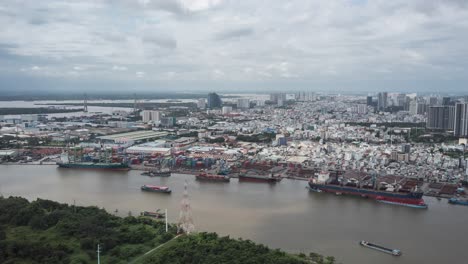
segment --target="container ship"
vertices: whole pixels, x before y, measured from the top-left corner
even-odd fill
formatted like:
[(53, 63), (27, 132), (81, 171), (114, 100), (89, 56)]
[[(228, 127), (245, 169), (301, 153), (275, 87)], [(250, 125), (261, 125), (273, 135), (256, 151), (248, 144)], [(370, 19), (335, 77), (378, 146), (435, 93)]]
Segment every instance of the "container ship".
[(153, 192), (166, 193), (170, 193), (172, 192), (169, 188), (165, 186), (147, 185), (143, 185), (142, 187), (141, 185), (141, 190), (144, 191)]
[(228, 182), (230, 181), (230, 177), (223, 175), (219, 175), (203, 173), (199, 173), (201, 174), (196, 175), (196, 180), (203, 181), (221, 182)]
[(279, 176), (273, 176), (273, 174), (272, 173), (268, 174), (257, 173), (249, 171), (250, 172), (244, 173), (240, 173), (238, 177), (240, 182), (241, 181), (260, 182), (272, 183), (276, 183), (282, 180), (283, 179)]
[[(72, 148), (68, 148), (67, 152), (61, 154), (60, 161), (56, 163), (59, 168), (76, 169), (104, 170), (122, 171), (126, 171), (130, 170), (129, 165), (123, 162), (116, 162), (116, 160), (112, 158), (112, 149), (106, 150), (100, 149), (97, 157), (93, 158), (89, 156), (84, 154), (83, 148), (79, 147)], [(71, 154), (69, 157), (69, 153)], [(104, 154), (101, 153), (104, 152)]]
[(406, 181), (405, 184), (400, 184), (406, 178), (400, 179), (400, 183), (393, 184), (388, 184), (384, 182), (377, 182), (375, 175), (373, 176), (366, 176), (360, 181), (354, 178), (341, 177), (340, 179), (337, 173), (336, 177), (330, 178), (329, 172), (320, 172), (317, 177), (312, 178), (309, 182), (309, 188), (314, 191), (319, 191), (337, 194), (338, 195), (350, 195), (373, 199), (380, 202), (390, 204), (406, 206), (416, 208), (426, 208), (428, 207), (422, 198), (423, 192), (417, 188), (417, 182), (411, 181)]

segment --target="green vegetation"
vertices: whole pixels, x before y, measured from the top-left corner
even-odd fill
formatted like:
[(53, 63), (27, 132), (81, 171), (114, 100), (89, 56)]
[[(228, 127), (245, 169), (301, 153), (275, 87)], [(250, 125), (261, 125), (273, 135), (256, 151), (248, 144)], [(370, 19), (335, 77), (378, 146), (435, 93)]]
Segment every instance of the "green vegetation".
[(308, 256), (304, 254), (294, 255), (283, 252), (278, 249), (273, 250), (261, 244), (256, 244), (250, 240), (234, 239), (227, 237), (220, 237), (215, 233), (199, 233), (191, 235), (179, 237), (169, 242), (157, 250), (140, 259), (138, 263), (146, 264), (155, 263), (170, 263), (174, 264), (197, 263), (222, 263), (255, 264), (259, 263), (280, 264), (302, 264), (306, 263), (331, 264), (336, 263), (333, 257), (324, 257), (318, 254), (312, 253)]
[(252, 142), (269, 142), (276, 137), (276, 134), (274, 133), (265, 133), (265, 132), (261, 134), (249, 135), (238, 135), (236, 139), (237, 141)]
[(410, 138), (411, 142), (422, 143), (435, 143), (452, 142), (457, 140), (458, 139), (452, 135), (454, 134), (448, 133), (426, 129), (412, 129), (411, 131)]
[(96, 207), (90, 207), (72, 206), (48, 200), (38, 199), (32, 202), (20, 197), (12, 197), (6, 198), (0, 197), (0, 263), (8, 264), (19, 263), (96, 263), (96, 253), (97, 243), (101, 248), (101, 263), (240, 263), (278, 263), (299, 264), (303, 263), (334, 264), (334, 257), (324, 257), (315, 253), (294, 255), (283, 252), (277, 249), (273, 250), (261, 244), (256, 244), (249, 240), (233, 239), (226, 237), (219, 237), (214, 233), (203, 233), (188, 235), (183, 235), (173, 239), (176, 234), (176, 225), (169, 225), (169, 232), (165, 233), (165, 223), (142, 217), (134, 217), (130, 216), (123, 218), (112, 215), (103, 210)]
[(0, 108), (0, 115), (10, 115), (31, 114), (45, 114), (60, 113), (79, 112), (83, 111), (83, 108), (63, 109), (49, 108), (43, 107), (39, 107), (41, 108)]
[(126, 217), (122, 218), (108, 214), (105, 210), (94, 207), (71, 206), (47, 200), (38, 199), (32, 203), (21, 197), (11, 197), (7, 198), (0, 198), (0, 249), (0, 263), (95, 263), (97, 243), (102, 247), (102, 263), (126, 263), (130, 260), (171, 239), (175, 236), (176, 226), (171, 226), (169, 232), (166, 234), (164, 223), (145, 218)]

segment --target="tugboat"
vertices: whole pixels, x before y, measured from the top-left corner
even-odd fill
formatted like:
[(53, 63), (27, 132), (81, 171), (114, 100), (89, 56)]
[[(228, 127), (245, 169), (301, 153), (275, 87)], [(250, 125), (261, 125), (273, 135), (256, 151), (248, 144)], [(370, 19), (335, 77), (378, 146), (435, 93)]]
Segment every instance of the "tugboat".
[(222, 182), (228, 182), (230, 181), (230, 177), (223, 175), (208, 174), (204, 172), (200, 173), (201, 174), (196, 175), (196, 180), (203, 181)]
[(462, 199), (453, 197), (451, 198), (447, 201), (451, 204), (461, 205), (468, 206), (468, 199)]
[(141, 185), (141, 190), (144, 191), (153, 192), (164, 193), (168, 193), (168, 194), (172, 192), (169, 188), (165, 186), (147, 185), (143, 185), (142, 187)]
[(171, 172), (170, 169), (162, 169), (158, 170), (152, 170), (146, 171), (142, 173), (140, 174), (144, 176), (155, 177), (167, 177), (171, 176)]
[(385, 253), (390, 254), (394, 256), (401, 256), (402, 254), (402, 252), (400, 250), (396, 249), (392, 249), (388, 248), (378, 245), (368, 242), (363, 240), (359, 242), (360, 245), (365, 247), (380, 251)]

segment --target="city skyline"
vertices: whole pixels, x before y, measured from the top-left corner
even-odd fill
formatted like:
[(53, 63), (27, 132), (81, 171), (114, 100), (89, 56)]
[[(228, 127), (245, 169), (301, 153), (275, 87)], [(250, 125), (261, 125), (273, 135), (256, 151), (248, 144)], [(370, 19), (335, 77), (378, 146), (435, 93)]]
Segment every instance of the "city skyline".
[(385, 91), (392, 92), (411, 91), (425, 93), (459, 93), (466, 89), (467, 69), (464, 59), (468, 53), (464, 33), (468, 28), (468, 5), (462, 1), (346, 1), (333, 1), (306, 3), (301, 1), (260, 3), (255, 1), (245, 3), (217, 0), (175, 1), (160, 0), (146, 1), (122, 1), (117, 2), (101, 1), (84, 1), (77, 3), (63, 3), (59, 1), (32, 2), (25, 5), (16, 1), (6, 1), (0, 4), (0, 20), (5, 26), (0, 31), (0, 76), (2, 92), (51, 91), (81, 90), (86, 91), (146, 91), (170, 89), (176, 91), (245, 91), (266, 92), (284, 89), (340, 92), (344, 93)]

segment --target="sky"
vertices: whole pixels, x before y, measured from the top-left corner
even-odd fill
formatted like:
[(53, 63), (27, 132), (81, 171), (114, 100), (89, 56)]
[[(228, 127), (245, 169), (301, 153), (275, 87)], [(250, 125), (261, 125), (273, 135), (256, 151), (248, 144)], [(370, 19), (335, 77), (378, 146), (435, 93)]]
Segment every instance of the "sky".
[(446, 92), (457, 93), (468, 92), (468, 0), (325, 0), (321, 1), (245, 0), (105, 0), (57, 1), (1, 0), (0, 8), (0, 91), (4, 93), (16, 93), (36, 91), (169, 91), (293, 91), (305, 90), (351, 92), (403, 91), (441, 93)]

